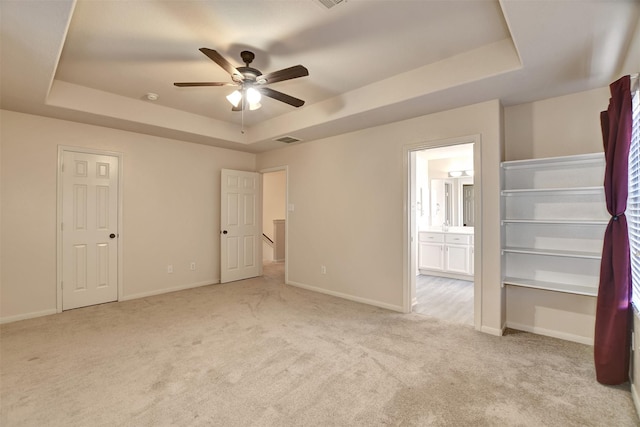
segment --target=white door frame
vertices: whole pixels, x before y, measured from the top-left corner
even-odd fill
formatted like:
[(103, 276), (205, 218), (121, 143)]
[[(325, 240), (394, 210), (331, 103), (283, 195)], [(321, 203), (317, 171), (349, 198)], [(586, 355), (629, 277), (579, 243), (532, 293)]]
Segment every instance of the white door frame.
[(474, 143), (474, 189), (475, 193), (474, 204), (475, 221), (474, 232), (474, 326), (476, 330), (481, 330), (482, 310), (482, 185), (481, 156), (482, 151), (480, 134), (468, 136), (422, 142), (403, 146), (404, 165), (403, 196), (404, 203), (403, 228), (403, 306), (404, 313), (410, 313), (412, 309), (412, 289), (415, 288), (417, 259), (416, 247), (415, 243), (417, 239), (415, 204), (412, 204), (412, 177), (416, 174), (412, 168), (411, 153), (432, 148)]
[[(285, 171), (285, 205), (286, 203), (285, 212), (285, 261), (284, 270), (285, 274), (284, 283), (289, 284), (288, 280), (289, 246), (289, 217), (288, 219), (289, 211), (289, 178), (288, 165), (284, 165), (258, 170), (263, 175), (272, 172)], [(263, 188), (260, 190), (263, 191)]]
[(57, 191), (56, 195), (57, 203), (56, 238), (56, 256), (57, 260), (56, 287), (56, 312), (61, 314), (63, 305), (62, 284), (63, 255), (61, 226), (62, 227), (63, 202), (62, 195), (62, 175), (61, 171), (64, 152), (76, 152), (88, 154), (103, 155), (112, 156), (118, 158), (118, 196), (117, 201), (118, 205), (117, 214), (118, 228), (119, 238), (117, 239), (117, 257), (118, 271), (117, 275), (118, 285), (118, 294), (117, 301), (120, 301), (123, 295), (123, 263), (122, 259), (123, 235), (124, 237), (122, 220), (123, 216), (123, 153), (88, 148), (59, 145), (58, 150), (57, 175)]

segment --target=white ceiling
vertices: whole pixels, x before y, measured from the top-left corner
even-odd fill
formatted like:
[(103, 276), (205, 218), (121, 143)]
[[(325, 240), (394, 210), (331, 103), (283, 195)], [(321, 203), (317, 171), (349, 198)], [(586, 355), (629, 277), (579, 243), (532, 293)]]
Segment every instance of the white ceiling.
[[(511, 105), (605, 86), (623, 74), (640, 70), (640, 2), (593, 0), (561, 1), (531, 0), (348, 0), (328, 10), (316, 0), (176, 1), (0, 0), (1, 59), (1, 108), (253, 152), (283, 147), (272, 139), (287, 135), (310, 140), (492, 99)], [(227, 73), (197, 50), (202, 47), (215, 49), (235, 66), (242, 66), (239, 53), (247, 48), (257, 54), (252, 66), (266, 73), (301, 63), (309, 69), (310, 76), (273, 84), (273, 88), (307, 101), (300, 109), (266, 98), (260, 111), (232, 112), (225, 96), (234, 88), (222, 87), (176, 88), (175, 81), (231, 81)], [(147, 92), (158, 93), (159, 99), (153, 103), (144, 97)]]

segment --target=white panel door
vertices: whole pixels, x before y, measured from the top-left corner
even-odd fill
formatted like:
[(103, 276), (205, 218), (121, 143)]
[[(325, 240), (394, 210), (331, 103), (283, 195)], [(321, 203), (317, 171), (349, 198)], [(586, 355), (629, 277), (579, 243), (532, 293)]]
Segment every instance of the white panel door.
[(114, 301), (118, 300), (118, 288), (117, 284), (118, 272), (118, 247), (117, 243), (118, 231), (118, 158), (113, 156), (63, 151), (62, 182), (62, 309), (66, 310), (91, 305)]
[(262, 274), (262, 255), (261, 178), (259, 173), (223, 169), (221, 176), (221, 229), (220, 233), (221, 253), (221, 283), (239, 280), (258, 276)]

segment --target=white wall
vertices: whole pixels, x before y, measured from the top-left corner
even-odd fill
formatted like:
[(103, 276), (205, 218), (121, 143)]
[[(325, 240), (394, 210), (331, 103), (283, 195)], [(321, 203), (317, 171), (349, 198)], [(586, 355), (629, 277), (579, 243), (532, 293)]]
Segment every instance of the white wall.
[[(483, 233), (488, 237), (483, 240), (482, 251), (482, 326), (494, 332), (501, 330), (504, 320), (502, 316), (503, 293), (500, 284), (500, 240), (499, 213), (499, 164), (502, 155), (501, 108), (497, 100), (288, 147), (258, 155), (258, 169), (289, 165), (289, 203), (294, 205), (294, 211), (288, 213), (289, 282), (295, 284), (398, 310), (403, 306), (403, 201), (404, 166), (403, 149), (405, 145), (477, 134), (481, 134), (482, 158)], [(326, 265), (327, 274), (321, 274), (321, 265)]]
[[(115, 151), (123, 154), (123, 226), (120, 232), (123, 244), (124, 299), (219, 282), (219, 222), (220, 168), (255, 170), (255, 155), (123, 131), (7, 111), (3, 110), (0, 119), (1, 169), (1, 245), (0, 320), (4, 321), (53, 312), (56, 308), (56, 198), (57, 146), (62, 145)], [(188, 270), (191, 260), (197, 263), (196, 271)], [(167, 274), (167, 264), (173, 264), (174, 274)]]
[[(416, 179), (414, 187), (416, 192), (415, 196), (416, 202), (422, 204), (418, 207), (417, 218), (417, 226), (418, 230), (423, 230), (428, 228), (431, 223), (430, 206), (429, 167), (429, 161), (425, 151), (419, 151), (415, 153), (415, 161)], [(416, 239), (416, 248), (418, 243)]]
[(505, 160), (515, 160), (550, 157), (597, 152), (603, 151), (602, 139), (600, 127), (600, 111), (607, 109), (610, 90), (606, 87), (583, 92), (505, 108)]
[[(601, 88), (585, 92), (505, 108), (505, 160), (514, 160), (571, 155), (603, 151), (599, 117), (600, 111), (607, 108), (609, 96), (609, 88)], [(527, 288), (507, 287), (506, 298), (506, 308), (507, 326), (584, 343), (593, 343), (596, 298)]]

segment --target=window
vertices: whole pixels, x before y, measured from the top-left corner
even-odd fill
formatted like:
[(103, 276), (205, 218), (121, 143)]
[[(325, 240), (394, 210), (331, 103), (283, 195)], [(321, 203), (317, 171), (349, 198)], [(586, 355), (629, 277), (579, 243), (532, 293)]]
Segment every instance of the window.
[(638, 89), (638, 78), (636, 78), (634, 91), (632, 94), (632, 134), (629, 158), (629, 191), (626, 214), (628, 223), (631, 258), (632, 282), (632, 302), (636, 309), (640, 311), (640, 93)]

